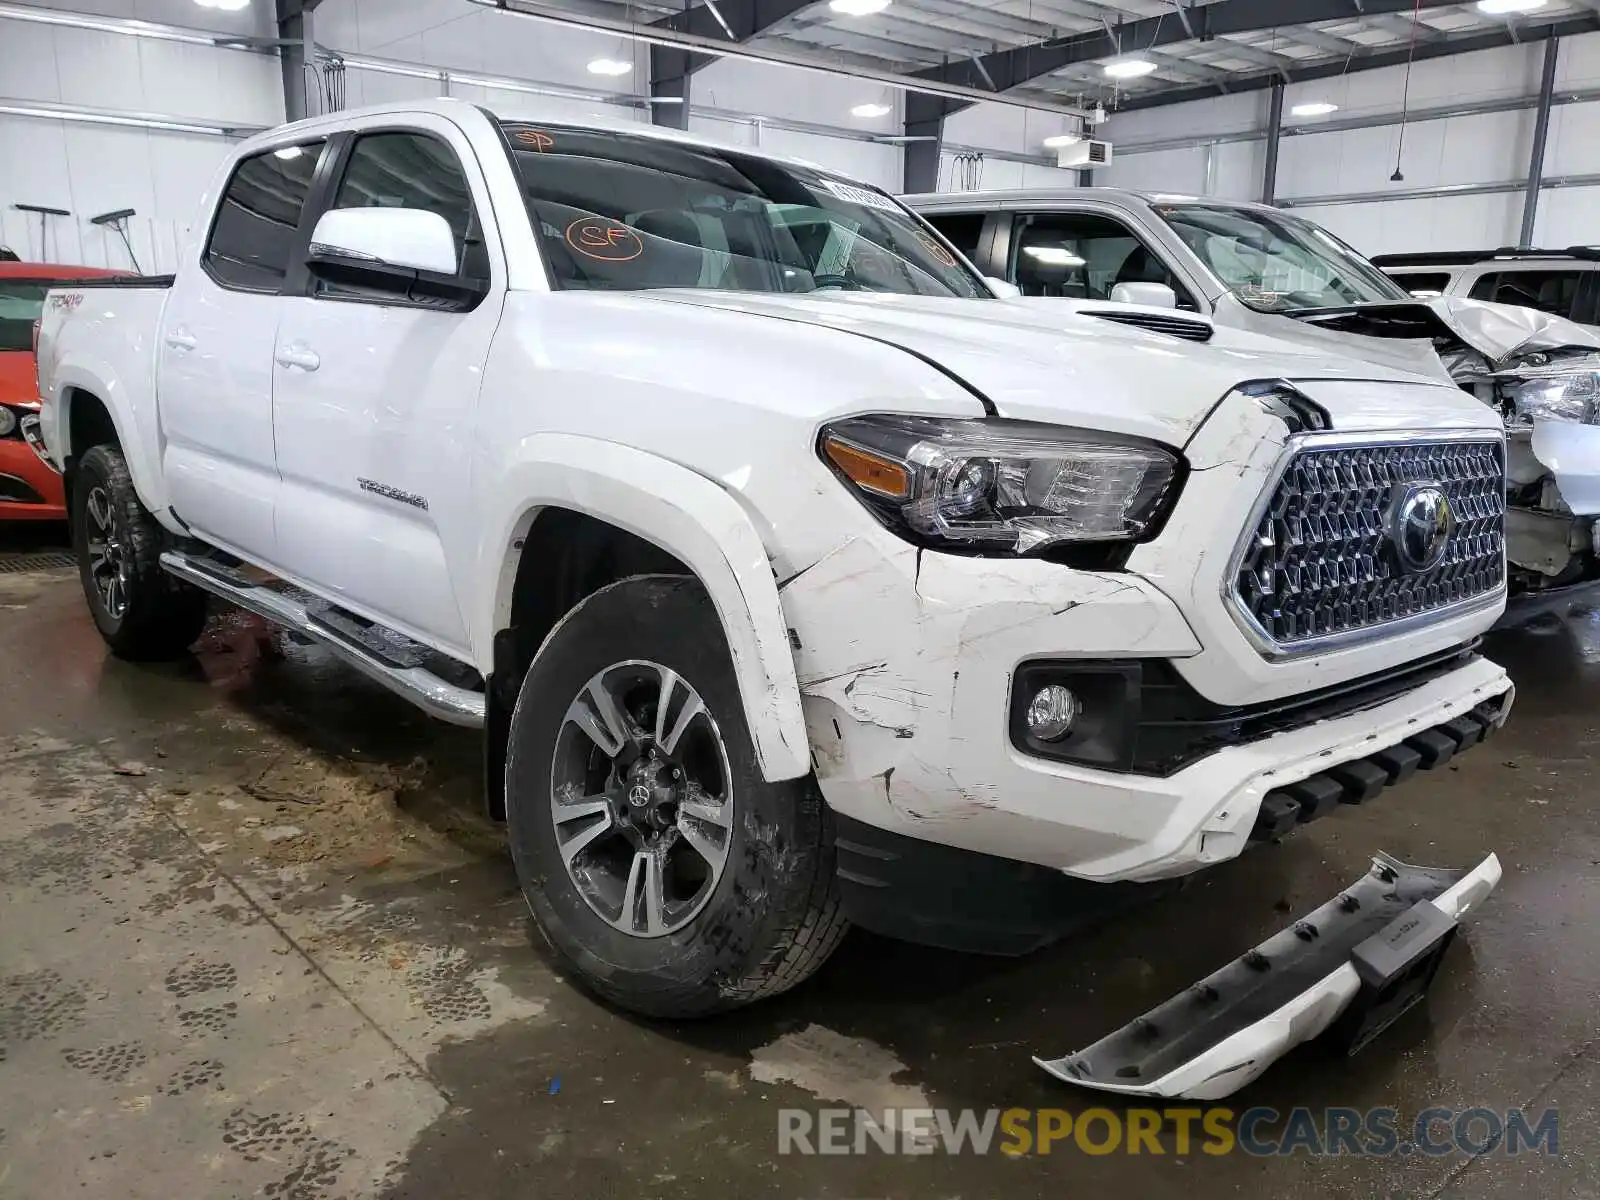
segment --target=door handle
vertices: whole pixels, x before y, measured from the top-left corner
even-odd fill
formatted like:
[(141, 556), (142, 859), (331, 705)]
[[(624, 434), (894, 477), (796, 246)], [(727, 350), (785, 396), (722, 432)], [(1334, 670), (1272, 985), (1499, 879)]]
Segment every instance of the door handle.
[(320, 366), (320, 356), (314, 351), (299, 345), (280, 346), (275, 357), (277, 363), (286, 368), (299, 368), (308, 372), (317, 370)]
[(168, 347), (179, 350), (194, 350), (198, 343), (194, 336), (180, 330), (175, 330), (167, 333), (164, 340)]

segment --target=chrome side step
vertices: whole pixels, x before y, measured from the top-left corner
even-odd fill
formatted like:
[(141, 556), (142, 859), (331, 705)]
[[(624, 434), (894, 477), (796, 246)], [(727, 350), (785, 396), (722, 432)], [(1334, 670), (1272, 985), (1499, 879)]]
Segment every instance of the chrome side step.
[[(463, 727), (482, 728), (485, 718), (485, 693), (449, 682), (418, 664), (424, 660), (420, 652), (403, 656), (393, 650), (403, 645), (416, 646), (402, 636), (383, 629), (381, 641), (370, 636), (376, 625), (363, 632), (339, 611), (296, 589), (279, 589), (252, 582), (226, 566), (195, 558), (175, 550), (162, 553), (161, 566), (174, 576), (322, 645), (350, 666), (439, 719)], [(390, 652), (374, 649), (380, 643)]]

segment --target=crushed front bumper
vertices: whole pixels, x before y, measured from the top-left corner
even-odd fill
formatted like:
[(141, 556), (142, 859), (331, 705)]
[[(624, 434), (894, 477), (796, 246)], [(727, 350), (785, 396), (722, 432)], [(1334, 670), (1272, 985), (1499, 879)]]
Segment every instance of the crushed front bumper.
[(1128, 1095), (1214, 1100), (1228, 1095), (1255, 1079), (1291, 1049), (1328, 1031), (1343, 1016), (1357, 1045), (1363, 1044), (1421, 999), (1459, 920), (1491, 894), (1503, 874), (1497, 856), (1490, 854), (1469, 871), (1417, 868), (1380, 855), (1365, 878), (1225, 967), (1081, 1052), (1035, 1063), (1060, 1080), (1092, 1089)]
[[(1059, 871), (1096, 883), (1157, 881), (1182, 876), (1238, 856), (1250, 844), (1266, 797), (1343, 766), (1370, 777), (1358, 764), (1480, 710), (1503, 722), (1513, 687), (1503, 668), (1479, 657), (1397, 694), (1332, 715), (1306, 714), (1298, 724), (1218, 749), (1170, 774), (1140, 773), (1048, 759), (1019, 749), (1008, 732), (1012, 682), (1020, 663), (1057, 657), (1085, 661), (1164, 659), (1183, 672), (1201, 648), (1177, 604), (1139, 575), (1076, 571), (1038, 560), (984, 560), (922, 551), (884, 538), (858, 537), (782, 586), (780, 593), (791, 634), (817, 780), (833, 812), (889, 833)], [(1326, 683), (1327, 657), (1285, 666), (1305, 678), (1302, 694)], [(1384, 781), (1398, 783), (1409, 771), (1404, 754)], [(1358, 803), (1371, 793), (1359, 780), (1344, 803)]]

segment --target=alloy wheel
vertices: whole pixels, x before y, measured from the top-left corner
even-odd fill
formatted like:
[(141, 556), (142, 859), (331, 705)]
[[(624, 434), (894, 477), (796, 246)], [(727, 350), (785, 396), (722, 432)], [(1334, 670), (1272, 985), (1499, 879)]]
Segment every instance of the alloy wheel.
[(91, 581), (108, 616), (119, 621), (127, 610), (128, 582), (131, 557), (114, 504), (104, 487), (94, 486), (86, 498), (86, 514), (89, 522), (86, 543)]
[(709, 900), (726, 869), (733, 831), (734, 799), (726, 749), (720, 730), (697, 691), (671, 669), (650, 661), (626, 660), (597, 672), (571, 701), (557, 734), (551, 770), (551, 812), (558, 849), (572, 883), (591, 909), (613, 927), (634, 937), (651, 938), (675, 932), (689, 923)]

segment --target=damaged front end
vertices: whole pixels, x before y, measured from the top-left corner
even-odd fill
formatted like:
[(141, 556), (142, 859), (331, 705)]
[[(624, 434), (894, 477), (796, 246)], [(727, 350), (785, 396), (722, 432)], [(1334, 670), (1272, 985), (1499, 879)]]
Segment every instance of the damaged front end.
[(1402, 339), (1415, 344), (1430, 344), (1453, 382), (1501, 413), (1507, 427), (1507, 554), (1512, 592), (1532, 594), (1600, 578), (1600, 544), (1596, 519), (1600, 514), (1600, 336), (1570, 321), (1531, 309), (1451, 298), (1423, 302), (1352, 306), (1348, 309), (1299, 311), (1289, 314), (1304, 325), (1357, 340)]
[(1410, 866), (1380, 854), (1364, 878), (1236, 960), (1084, 1050), (1052, 1060), (1036, 1058), (1035, 1063), (1060, 1080), (1091, 1089), (1129, 1095), (1209, 1100), (1226, 1097), (1256, 1078), (1293, 1048), (1333, 1029), (1353, 1054), (1422, 1000), (1452, 940), (1459, 920), (1491, 894), (1502, 874), (1498, 858), (1491, 853), (1470, 870), (1454, 871)]

